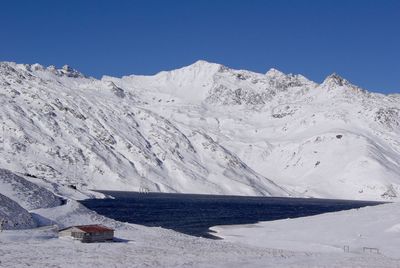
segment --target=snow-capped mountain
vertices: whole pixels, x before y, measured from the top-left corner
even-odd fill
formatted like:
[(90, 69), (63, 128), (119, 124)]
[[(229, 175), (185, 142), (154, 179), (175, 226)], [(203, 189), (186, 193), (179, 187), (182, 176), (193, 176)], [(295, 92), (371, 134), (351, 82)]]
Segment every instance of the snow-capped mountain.
[(187, 67), (150, 76), (104, 77), (100, 80), (86, 76), (67, 66), (60, 69), (38, 65), (25, 65), (6, 62), (0, 63), (0, 119), (1, 125), (0, 156), (0, 167), (55, 185), (68, 185), (82, 191), (86, 189), (101, 189), (279, 196), (307, 196), (333, 198), (386, 200), (398, 198), (400, 190), (400, 95), (385, 95), (366, 92), (335, 74), (328, 77), (320, 85), (300, 75), (285, 74), (274, 69), (262, 74), (241, 70), (234, 70), (218, 64), (199, 61)]

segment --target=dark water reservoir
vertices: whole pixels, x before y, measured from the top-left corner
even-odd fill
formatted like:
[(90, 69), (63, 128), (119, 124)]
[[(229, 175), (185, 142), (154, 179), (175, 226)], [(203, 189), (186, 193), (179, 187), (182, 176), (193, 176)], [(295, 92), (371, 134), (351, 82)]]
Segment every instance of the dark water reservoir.
[(163, 227), (190, 235), (214, 238), (209, 233), (209, 227), (218, 225), (245, 224), (282, 219), (309, 216), (318, 214), (381, 204), (380, 202), (340, 200), (293, 198), (261, 197), (227, 196), (183, 194), (150, 193), (146, 194), (134, 192), (100, 191), (115, 198), (107, 199), (92, 199), (81, 201), (82, 204), (100, 214), (119, 221), (151, 226)]

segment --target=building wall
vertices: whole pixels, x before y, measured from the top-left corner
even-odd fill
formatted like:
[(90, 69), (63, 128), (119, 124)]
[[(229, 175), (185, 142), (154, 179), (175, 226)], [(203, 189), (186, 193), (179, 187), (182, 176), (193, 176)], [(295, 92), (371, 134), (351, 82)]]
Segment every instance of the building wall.
[(111, 240), (113, 240), (114, 236), (114, 232), (110, 231), (111, 232), (92, 233), (86, 233), (82, 241), (83, 242), (101, 242)]
[(114, 232), (112, 231), (107, 232), (91, 233), (86, 233), (82, 231), (71, 228), (71, 229), (64, 230), (59, 232), (59, 237), (71, 237), (80, 241), (89, 243), (90, 242), (101, 242), (106, 241), (113, 240), (114, 236)]
[(72, 236), (72, 230), (68, 229), (69, 230), (64, 230), (59, 232), (58, 235), (59, 233), (59, 237), (65, 237)]

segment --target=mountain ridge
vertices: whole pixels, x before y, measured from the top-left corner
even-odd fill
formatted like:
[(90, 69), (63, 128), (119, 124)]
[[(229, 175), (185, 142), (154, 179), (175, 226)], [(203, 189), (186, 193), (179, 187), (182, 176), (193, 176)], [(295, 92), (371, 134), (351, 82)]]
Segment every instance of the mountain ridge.
[(391, 200), (398, 198), (400, 191), (399, 101), (400, 95), (387, 95), (371, 93), (356, 86), (335, 74), (330, 75), (320, 85), (300, 75), (285, 74), (273, 68), (264, 74), (232, 69), (219, 64), (200, 61), (174, 71), (164, 71), (152, 76), (126, 76), (119, 78), (104, 76), (100, 80), (86, 76), (68, 66), (58, 69), (53, 66), (29, 65), (0, 62), (0, 119), (2, 123), (2, 134), (0, 167), (24, 174), (29, 174), (60, 185), (73, 185), (83, 192), (87, 189), (139, 190), (223, 194), (289, 196)]

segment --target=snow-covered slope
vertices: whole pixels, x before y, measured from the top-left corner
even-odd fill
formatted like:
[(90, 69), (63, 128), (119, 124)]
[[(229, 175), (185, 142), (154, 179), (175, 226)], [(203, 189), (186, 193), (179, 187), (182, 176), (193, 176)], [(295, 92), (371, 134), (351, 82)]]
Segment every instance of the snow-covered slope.
[(8, 230), (13, 229), (26, 229), (36, 227), (36, 224), (30, 214), (16, 202), (5, 196), (1, 194), (0, 195), (0, 229)]
[(365, 254), (380, 254), (399, 260), (400, 254), (398, 249), (400, 226), (400, 218), (398, 212), (400, 205), (399, 203), (394, 203), (376, 206), (324, 214), (314, 216), (265, 222), (261, 222), (256, 224), (228, 226), (217, 226), (210, 228), (217, 233), (216, 235), (225, 238), (223, 240), (265, 248), (277, 248), (286, 250), (318, 252), (334, 252), (342, 254), (346, 245), (348, 253)]
[(15, 201), (20, 205), (26, 209), (31, 210), (41, 208), (45, 208), (57, 206), (61, 204), (61, 199), (57, 197), (51, 192), (45, 188), (39, 186), (7, 170), (0, 169), (0, 194), (6, 196)]
[(80, 188), (114, 189), (123, 190), (139, 190), (144, 189), (152, 191), (253, 195), (274, 195), (289, 196), (288, 192), (250, 168), (231, 152), (208, 137), (206, 131), (183, 131), (160, 113), (152, 112), (136, 91), (119, 87), (110, 81), (99, 81), (92, 78), (87, 78), (68, 67), (58, 70), (52, 67), (45, 68), (39, 65), (21, 65), (3, 62), (0, 66), (1, 92), (1, 102), (0, 117), (2, 121), (2, 140), (0, 165), (11, 170), (50, 180), (58, 184), (70, 185)]
[(24, 65), (6, 62), (0, 63), (0, 122), (2, 122), (0, 150), (0, 167), (38, 177), (59, 185), (72, 185), (80, 189), (148, 190), (153, 191), (251, 195), (307, 196), (354, 199), (396, 199), (400, 192), (400, 96), (370, 93), (359, 88), (334, 73), (320, 85), (300, 75), (284, 74), (274, 69), (262, 74), (241, 70), (234, 70), (218, 64), (199, 61), (191, 65), (177, 70), (159, 73), (153, 76), (104, 77), (100, 80), (87, 77), (67, 66), (60, 69), (38, 65)]

